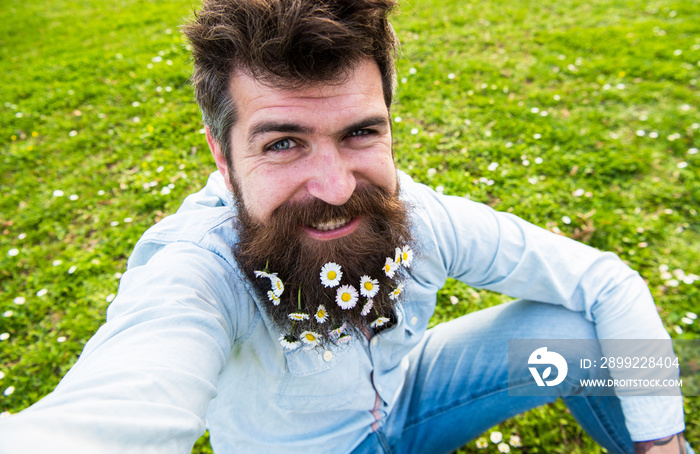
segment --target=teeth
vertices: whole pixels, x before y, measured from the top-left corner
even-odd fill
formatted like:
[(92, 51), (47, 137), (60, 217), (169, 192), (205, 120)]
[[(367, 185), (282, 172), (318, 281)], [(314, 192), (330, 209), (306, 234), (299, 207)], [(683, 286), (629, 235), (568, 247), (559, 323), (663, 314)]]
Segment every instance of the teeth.
[(329, 222), (313, 225), (313, 228), (320, 231), (328, 231), (337, 229), (345, 225), (349, 222), (349, 219), (340, 219), (334, 220)]

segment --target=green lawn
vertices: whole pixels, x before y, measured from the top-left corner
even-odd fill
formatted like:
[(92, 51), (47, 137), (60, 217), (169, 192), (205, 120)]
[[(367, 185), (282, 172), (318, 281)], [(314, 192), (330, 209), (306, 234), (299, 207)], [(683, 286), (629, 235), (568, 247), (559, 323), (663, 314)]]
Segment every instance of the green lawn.
[[(395, 150), (399, 166), (418, 180), (448, 194), (465, 196), (605, 250), (616, 252), (647, 279), (667, 328), (674, 338), (699, 338), (699, 321), (689, 325), (686, 313), (700, 311), (700, 222), (700, 96), (700, 5), (697, 1), (563, 0), (557, 2), (438, 0), (405, 0), (393, 23), (403, 43), (398, 64), (399, 82), (394, 109)], [(102, 324), (131, 250), (142, 232), (178, 207), (184, 196), (199, 189), (214, 168), (201, 129), (201, 120), (189, 83), (189, 55), (178, 28), (195, 7), (194, 1), (98, 0), (3, 0), (0, 10), (0, 104), (0, 283), (0, 412), (18, 412), (51, 391), (78, 356), (88, 338)], [(600, 453), (560, 403), (538, 409), (498, 426), (505, 438), (518, 433), (524, 446), (511, 452), (544, 453)], [(440, 293), (434, 324), (503, 301), (502, 297), (451, 281)], [(700, 398), (686, 398), (687, 437), (700, 445)], [(208, 452), (207, 440), (201, 439), (193, 452)], [(460, 452), (481, 452), (473, 441)]]

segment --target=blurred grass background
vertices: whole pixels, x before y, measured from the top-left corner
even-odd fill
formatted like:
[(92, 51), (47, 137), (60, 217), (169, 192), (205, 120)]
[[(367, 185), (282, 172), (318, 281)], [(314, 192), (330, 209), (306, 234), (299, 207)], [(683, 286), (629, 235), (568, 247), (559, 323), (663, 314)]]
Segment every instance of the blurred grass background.
[[(698, 86), (700, 75), (700, 5), (697, 1), (563, 0), (556, 2), (442, 0), (405, 0), (392, 22), (403, 44), (398, 64), (399, 83), (393, 113), (397, 164), (418, 180), (447, 194), (466, 196), (604, 250), (614, 251), (647, 279), (667, 328), (674, 338), (698, 338), (700, 330), (691, 315), (699, 311), (700, 211), (700, 124)], [(50, 392), (77, 358), (86, 341), (102, 323), (132, 248), (142, 232), (166, 215), (174, 212), (186, 195), (199, 189), (214, 168), (202, 132), (201, 120), (188, 79), (192, 67), (179, 27), (198, 4), (190, 0), (159, 2), (140, 0), (72, 1), (2, 0), (0, 11), (0, 155), (0, 392), (0, 412), (17, 413)], [(492, 429), (505, 435), (519, 434), (522, 445), (511, 452), (544, 453), (601, 453), (559, 403), (532, 411)], [(500, 296), (450, 281), (440, 293), (434, 324), (505, 300)], [(696, 446), (700, 441), (700, 402), (686, 397), (687, 436)], [(205, 436), (192, 452), (210, 452)], [(482, 452), (473, 441), (459, 452)], [(485, 452), (498, 452), (492, 442)]]

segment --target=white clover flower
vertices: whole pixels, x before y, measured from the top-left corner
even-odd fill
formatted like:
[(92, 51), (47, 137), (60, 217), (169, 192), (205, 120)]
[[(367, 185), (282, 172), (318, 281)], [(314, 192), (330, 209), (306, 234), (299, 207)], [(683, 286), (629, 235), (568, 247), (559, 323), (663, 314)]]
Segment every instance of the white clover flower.
[(286, 349), (291, 350), (293, 350), (301, 346), (301, 342), (297, 339), (294, 337), (290, 335), (282, 335), (279, 339), (280, 344)]
[(10, 387), (6, 388), (3, 394), (6, 396), (9, 396), (14, 393), (15, 389), (15, 387), (13, 386), (8, 386)]
[(411, 263), (413, 259), (413, 253), (409, 246), (408, 245), (404, 245), (401, 252), (401, 265), (405, 267), (410, 267)]
[(391, 293), (388, 297), (392, 300), (396, 300), (402, 292), (404, 287), (404, 285), (403, 284), (399, 284)]
[(510, 447), (508, 444), (504, 443), (499, 443), (497, 447), (498, 447), (499, 452), (504, 453), (509, 453), (510, 451)]
[(305, 331), (301, 333), (300, 338), (303, 344), (308, 347), (313, 347), (319, 344), (320, 339), (320, 335), (314, 332), (310, 331)]
[(39, 290), (36, 294), (37, 297), (41, 297), (45, 296), (48, 292), (48, 290), (44, 288), (44, 289)]
[(267, 292), (267, 296), (269, 300), (273, 303), (274, 306), (278, 306), (279, 305), (281, 301), (279, 297), (271, 290)]
[(15, 248), (11, 249), (10, 249), (7, 254), (12, 257), (15, 256), (17, 256), (19, 254), (19, 250)]
[(694, 321), (691, 319), (687, 317), (683, 317), (681, 320), (682, 323), (689, 325), (693, 324)]
[(6, 332), (1, 334), (0, 335), (0, 341), (4, 341), (9, 339), (10, 338), (10, 334)]
[(509, 444), (513, 447), (520, 447), (522, 446), (520, 437), (517, 435), (511, 435), (509, 439)]
[(321, 283), (326, 287), (334, 287), (339, 285), (341, 279), (343, 274), (340, 265), (333, 262), (327, 262), (322, 268), (320, 274)]
[(385, 264), (383, 268), (385, 273), (387, 277), (392, 278), (393, 278), (396, 270), (398, 266), (398, 263), (394, 260), (388, 257), (387, 256)]
[(366, 275), (361, 277), (360, 286), (360, 294), (368, 298), (372, 298), (378, 293), (379, 289), (378, 281)]
[(352, 309), (357, 304), (358, 298), (358, 293), (356, 289), (351, 285), (342, 285), (337, 291), (336, 298), (336, 302), (341, 308), (345, 310)]
[(390, 319), (386, 317), (379, 317), (370, 324), (370, 328), (375, 328), (380, 327), (384, 325), (389, 322)]
[(315, 318), (318, 323), (323, 323), (328, 319), (328, 315), (326, 311), (326, 309), (324, 305), (319, 305), (315, 314), (314, 315)]
[(502, 433), (499, 431), (495, 431), (490, 434), (490, 439), (492, 443), (497, 444), (501, 442), (502, 442), (503, 438)]
[(485, 438), (480, 438), (476, 440), (476, 445), (477, 449), (484, 449), (488, 448), (488, 443)]
[(373, 301), (372, 299), (368, 299), (366, 303), (364, 305), (362, 309), (361, 314), (363, 316), (367, 316), (370, 312), (373, 306)]
[(688, 312), (687, 314), (686, 312), (686, 317), (691, 319), (693, 320), (697, 319), (697, 314), (692, 312)]
[(13, 301), (15, 305), (21, 305), (25, 304), (26, 300), (24, 297), (20, 296), (16, 297)]

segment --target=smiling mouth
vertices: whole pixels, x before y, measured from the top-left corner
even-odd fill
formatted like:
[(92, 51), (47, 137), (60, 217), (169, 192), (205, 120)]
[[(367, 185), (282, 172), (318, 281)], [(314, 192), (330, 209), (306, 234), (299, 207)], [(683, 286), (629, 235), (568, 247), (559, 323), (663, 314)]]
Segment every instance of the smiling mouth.
[(340, 228), (348, 224), (352, 220), (348, 218), (344, 218), (342, 219), (338, 219), (334, 220), (324, 223), (315, 224), (311, 226), (313, 228), (319, 231), (326, 232), (335, 230)]

